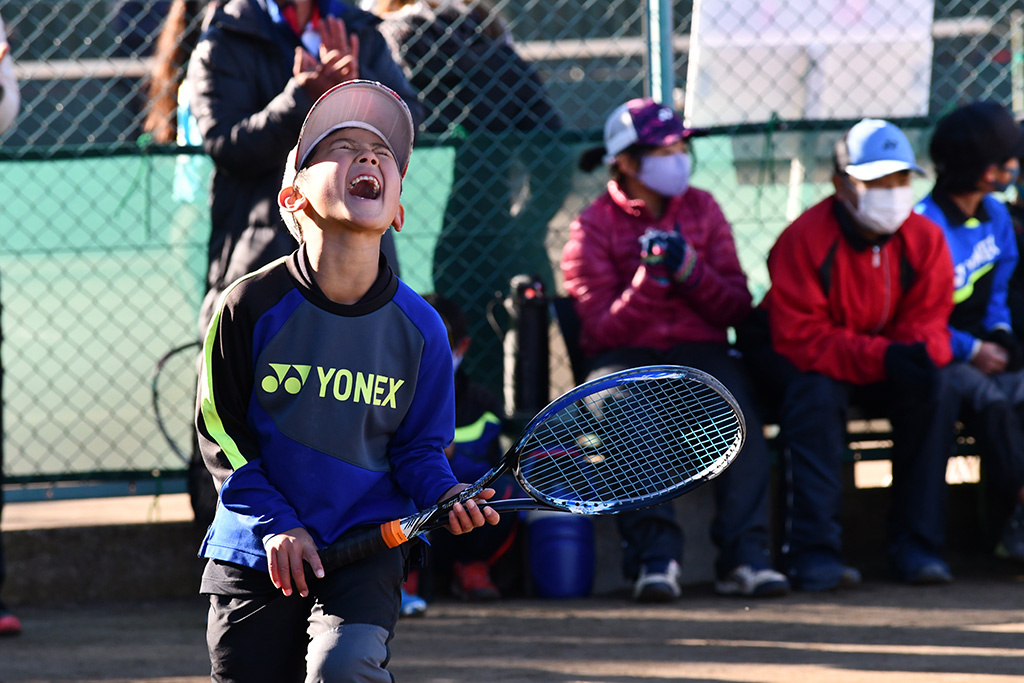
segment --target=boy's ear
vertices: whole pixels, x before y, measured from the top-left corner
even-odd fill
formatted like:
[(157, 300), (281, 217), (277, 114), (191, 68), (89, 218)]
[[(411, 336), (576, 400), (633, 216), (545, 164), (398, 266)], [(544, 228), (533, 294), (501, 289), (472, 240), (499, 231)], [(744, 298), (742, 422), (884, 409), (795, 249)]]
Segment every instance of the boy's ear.
[(301, 192), (295, 188), (290, 186), (286, 186), (281, 189), (278, 196), (279, 205), (285, 210), (291, 213), (295, 213), (304, 209), (308, 202)]
[(391, 223), (391, 227), (393, 227), (396, 232), (400, 232), (404, 224), (404, 205), (399, 204), (397, 213), (395, 217)]

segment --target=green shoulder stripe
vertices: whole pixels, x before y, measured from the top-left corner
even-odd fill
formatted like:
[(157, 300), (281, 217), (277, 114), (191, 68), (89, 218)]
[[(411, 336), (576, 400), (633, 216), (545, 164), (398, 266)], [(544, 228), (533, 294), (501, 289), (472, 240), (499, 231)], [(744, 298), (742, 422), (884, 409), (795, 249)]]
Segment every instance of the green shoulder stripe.
[(230, 292), (242, 282), (274, 266), (287, 257), (283, 257), (254, 272), (240, 278), (230, 285), (221, 295), (215, 310), (215, 314), (207, 330), (203, 346), (203, 367), (200, 385), (200, 402), (202, 419), (211, 437), (221, 448), (233, 469), (237, 470), (246, 464), (247, 460), (224, 426), (215, 402), (210, 369), (215, 338), (225, 299)]

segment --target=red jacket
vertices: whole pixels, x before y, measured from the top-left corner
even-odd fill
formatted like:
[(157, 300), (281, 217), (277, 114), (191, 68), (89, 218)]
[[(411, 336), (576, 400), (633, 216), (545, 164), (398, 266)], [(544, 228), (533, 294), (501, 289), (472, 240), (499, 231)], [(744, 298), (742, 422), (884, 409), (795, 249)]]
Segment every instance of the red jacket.
[(772, 286), (761, 305), (768, 309), (773, 347), (802, 371), (811, 371), (860, 386), (885, 380), (884, 355), (891, 343), (925, 342), (931, 359), (940, 367), (949, 363), (952, 357), (948, 319), (953, 307), (953, 274), (951, 258), (941, 229), (927, 218), (913, 212), (900, 229), (881, 246), (856, 249), (842, 232), (835, 211), (835, 200), (832, 196), (803, 213), (779, 237), (767, 259)]
[[(751, 295), (738, 260), (730, 227), (711, 194), (694, 188), (668, 201), (664, 215), (658, 220), (651, 215), (643, 202), (626, 197), (615, 181), (608, 182), (607, 192), (592, 203), (571, 225), (569, 240), (563, 251), (562, 266), (566, 290), (573, 298), (582, 325), (580, 343), (587, 357), (621, 347), (643, 347), (665, 350), (681, 342), (727, 342), (727, 328), (742, 321), (751, 311)], [(687, 284), (662, 285), (647, 275), (641, 260), (639, 238), (649, 227), (672, 231), (677, 225), (688, 244), (697, 251), (697, 262)]]

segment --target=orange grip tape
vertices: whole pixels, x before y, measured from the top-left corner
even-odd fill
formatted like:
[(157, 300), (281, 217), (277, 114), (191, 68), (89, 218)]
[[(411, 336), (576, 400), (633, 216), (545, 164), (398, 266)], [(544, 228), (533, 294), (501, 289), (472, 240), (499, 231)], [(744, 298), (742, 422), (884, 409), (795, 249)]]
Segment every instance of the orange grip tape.
[(408, 541), (408, 539), (402, 530), (399, 520), (394, 520), (381, 525), (381, 534), (388, 548), (394, 548)]

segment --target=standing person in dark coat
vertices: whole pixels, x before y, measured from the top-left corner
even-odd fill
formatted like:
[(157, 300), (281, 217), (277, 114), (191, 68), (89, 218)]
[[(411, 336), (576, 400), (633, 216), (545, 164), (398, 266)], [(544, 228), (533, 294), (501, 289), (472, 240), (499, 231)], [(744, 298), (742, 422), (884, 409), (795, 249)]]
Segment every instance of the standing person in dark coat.
[[(294, 250), (294, 241), (283, 224), (275, 204), (287, 153), (295, 145), (303, 118), (316, 99), (332, 86), (357, 78), (376, 80), (392, 88), (409, 103), (415, 122), (423, 119), (415, 94), (378, 31), (379, 18), (338, 0), (228, 0), (209, 15), (188, 69), (191, 108), (203, 138), (203, 147), (216, 164), (211, 187), (211, 236), (209, 244), (208, 294), (201, 309), (200, 328), (203, 333), (219, 292), (234, 280)], [(393, 242), (389, 232), (385, 250), (394, 265)]]
[[(210, 192), (211, 233), (208, 248), (207, 292), (199, 315), (199, 333), (204, 335), (220, 293), (236, 279), (294, 251), (295, 241), (284, 225), (276, 203), (287, 153), (296, 143), (304, 117), (318, 97), (333, 86), (354, 79), (378, 80), (399, 94), (409, 104), (415, 123), (423, 117), (414, 92), (378, 31), (379, 18), (338, 0), (228, 0), (208, 11), (198, 44), (190, 59), (186, 82), (187, 98), (203, 139), (203, 147), (215, 163)], [(210, 478), (200, 459), (194, 455), (190, 471), (190, 490), (197, 523), (204, 527), (212, 521), (216, 497)], [(394, 270), (399, 273), (392, 232), (386, 232), (381, 246)]]
[(372, 10), (383, 18), (380, 30), (426, 108), (422, 130), (452, 143), (455, 152), (452, 187), (434, 254), (433, 277), (435, 291), (446, 293), (467, 315), (475, 356), (467, 360), (468, 369), (478, 382), (495, 394), (502, 391), (502, 347), (488, 325), (488, 307), (498, 293), (507, 294), (511, 277), (523, 273), (538, 276), (547, 287), (554, 287), (552, 268), (545, 241), (549, 225), (572, 185), (572, 158), (567, 146), (557, 136), (563, 125), (535, 67), (519, 54), (505, 23), (487, 2), (456, 0), (378, 0)]

